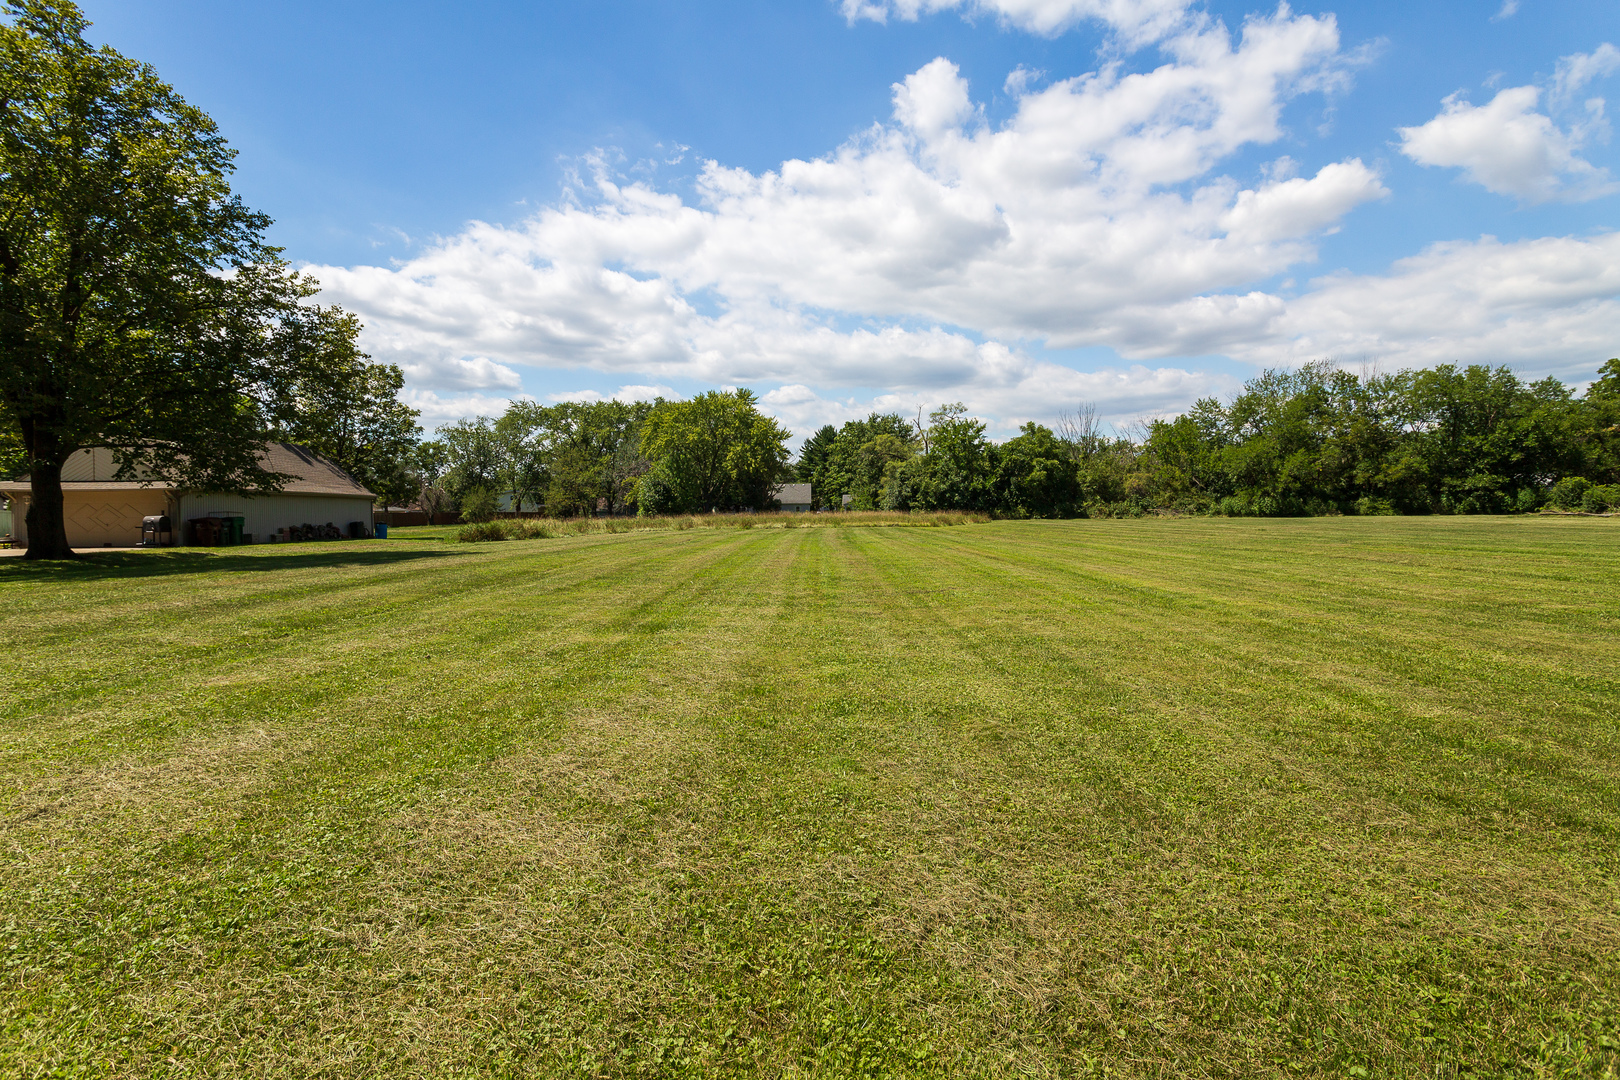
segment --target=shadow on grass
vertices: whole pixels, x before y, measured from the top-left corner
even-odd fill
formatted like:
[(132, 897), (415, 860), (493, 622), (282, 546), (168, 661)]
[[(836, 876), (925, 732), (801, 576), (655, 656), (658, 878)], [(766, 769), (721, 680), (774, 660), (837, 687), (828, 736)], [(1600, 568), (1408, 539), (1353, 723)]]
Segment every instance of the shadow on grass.
[(247, 554), (194, 550), (86, 553), (79, 560), (29, 561), (15, 557), (0, 561), (0, 582), (94, 580), (182, 575), (207, 572), (270, 572), (296, 569), (385, 566), (406, 562), (436, 559), (471, 553), (470, 549), (446, 550), (413, 545), (410, 550), (360, 550), (335, 548), (263, 551)]

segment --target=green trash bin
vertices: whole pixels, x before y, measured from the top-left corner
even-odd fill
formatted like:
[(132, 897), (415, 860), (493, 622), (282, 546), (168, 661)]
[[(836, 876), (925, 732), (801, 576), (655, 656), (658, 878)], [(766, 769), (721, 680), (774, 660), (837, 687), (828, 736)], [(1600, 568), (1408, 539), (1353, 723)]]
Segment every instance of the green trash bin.
[(238, 515), (223, 515), (219, 517), (220, 525), (220, 544), (224, 546), (231, 546), (240, 545), (243, 541), (245, 517)]

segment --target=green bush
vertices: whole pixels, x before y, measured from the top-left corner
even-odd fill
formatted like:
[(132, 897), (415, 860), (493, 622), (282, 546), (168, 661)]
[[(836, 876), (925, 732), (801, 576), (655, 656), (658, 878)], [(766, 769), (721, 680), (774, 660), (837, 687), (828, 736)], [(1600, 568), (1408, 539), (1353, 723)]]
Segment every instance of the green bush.
[(502, 522), (496, 521), (486, 521), (463, 526), (457, 534), (457, 541), (462, 542), (483, 542), (504, 540), (508, 538)]
[(461, 515), (464, 521), (475, 523), (492, 522), (496, 516), (499, 504), (495, 493), (486, 487), (476, 486), (465, 492), (461, 500)]
[(496, 520), (462, 526), (455, 538), (461, 542), (481, 542), (523, 539), (544, 539), (556, 536), (558, 523), (536, 520), (511, 519), (507, 520)]
[(1538, 509), (1541, 501), (1541, 495), (1536, 489), (1527, 487), (1520, 490), (1515, 500), (1514, 509), (1520, 513), (1533, 513)]
[(1396, 514), (1393, 503), (1387, 499), (1370, 496), (1365, 496), (1355, 501), (1355, 510), (1358, 515), (1365, 516), (1392, 516)]
[(1586, 491), (1594, 485), (1583, 477), (1567, 477), (1554, 484), (1548, 496), (1548, 504), (1558, 509), (1573, 510), (1581, 508)]
[(1580, 506), (1582, 510), (1594, 513), (1607, 512), (1620, 506), (1620, 485), (1590, 485), (1582, 495)]

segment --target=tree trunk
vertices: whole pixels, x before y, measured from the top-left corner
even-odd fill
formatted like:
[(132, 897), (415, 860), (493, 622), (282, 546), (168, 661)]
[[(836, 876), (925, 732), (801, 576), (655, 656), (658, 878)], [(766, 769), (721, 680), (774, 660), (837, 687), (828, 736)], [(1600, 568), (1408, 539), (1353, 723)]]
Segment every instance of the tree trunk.
[(47, 559), (72, 559), (78, 557), (69, 546), (65, 533), (64, 497), (61, 483), (61, 462), (46, 463), (35, 459), (30, 475), (31, 497), (25, 519), (28, 535), (28, 546), (24, 558), (32, 560)]

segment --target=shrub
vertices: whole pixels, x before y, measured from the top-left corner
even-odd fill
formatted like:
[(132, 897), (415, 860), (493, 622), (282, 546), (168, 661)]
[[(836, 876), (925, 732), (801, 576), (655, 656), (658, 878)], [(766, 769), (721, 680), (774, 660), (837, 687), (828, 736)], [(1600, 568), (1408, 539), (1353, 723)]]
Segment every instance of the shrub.
[(482, 542), (503, 540), (507, 539), (506, 531), (503, 527), (503, 523), (496, 521), (486, 521), (464, 526), (458, 531), (456, 539), (460, 542)]
[(1594, 513), (1610, 511), (1620, 505), (1620, 485), (1590, 485), (1582, 495), (1580, 506), (1582, 510)]
[(1587, 490), (1593, 486), (1591, 482), (1581, 477), (1566, 477), (1553, 485), (1548, 497), (1548, 504), (1559, 509), (1572, 510), (1580, 508)]
[(498, 510), (498, 501), (494, 492), (484, 486), (470, 488), (461, 498), (461, 514), (465, 521), (476, 523), (486, 523), (494, 520)]
[(1514, 508), (1518, 513), (1533, 513), (1538, 509), (1541, 499), (1540, 493), (1535, 488), (1522, 488), (1515, 499)]
[(551, 538), (558, 535), (558, 522), (514, 519), (510, 520), (496, 520), (462, 526), (455, 538), (461, 542), (482, 542), (523, 539), (542, 539)]
[(1369, 496), (1364, 496), (1356, 501), (1355, 510), (1358, 515), (1367, 516), (1393, 516), (1396, 512), (1391, 500)]

